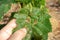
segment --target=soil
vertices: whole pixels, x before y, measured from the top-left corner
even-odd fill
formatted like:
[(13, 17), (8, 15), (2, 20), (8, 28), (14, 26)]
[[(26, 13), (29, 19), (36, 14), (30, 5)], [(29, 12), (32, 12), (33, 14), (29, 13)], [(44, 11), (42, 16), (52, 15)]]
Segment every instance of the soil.
[[(50, 15), (51, 15), (50, 21), (52, 25), (52, 33), (51, 31), (48, 35), (48, 40), (60, 40), (60, 0), (46, 0), (46, 7), (48, 8), (49, 14)], [(56, 36), (56, 34), (57, 34), (57, 35)]]
[(49, 14), (53, 17), (58, 20), (60, 20), (60, 0), (46, 0), (46, 5), (49, 10)]

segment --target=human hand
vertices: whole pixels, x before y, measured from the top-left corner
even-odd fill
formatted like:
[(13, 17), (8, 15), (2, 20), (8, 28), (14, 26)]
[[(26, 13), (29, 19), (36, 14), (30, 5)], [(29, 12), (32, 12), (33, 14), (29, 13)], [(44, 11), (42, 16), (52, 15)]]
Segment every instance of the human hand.
[(12, 31), (16, 26), (16, 20), (14, 19), (12, 19), (5, 27), (0, 30), (0, 40), (22, 40), (25, 36), (27, 32), (28, 31), (24, 28), (21, 29), (17, 31), (13, 34), (12, 35)]

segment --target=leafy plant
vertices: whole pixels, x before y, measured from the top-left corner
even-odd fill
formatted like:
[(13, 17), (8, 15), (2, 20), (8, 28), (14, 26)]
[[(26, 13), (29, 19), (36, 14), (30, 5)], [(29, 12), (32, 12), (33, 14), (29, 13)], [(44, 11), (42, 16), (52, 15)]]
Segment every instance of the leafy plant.
[[(14, 15), (13, 18), (16, 18), (17, 21), (16, 22), (17, 23), (18, 27), (13, 30), (13, 32), (17, 31), (18, 29), (20, 29), (24, 27), (27, 29), (27, 34), (26, 37), (23, 40), (47, 40), (48, 37), (48, 32), (50, 32), (51, 31), (51, 25), (49, 19), (51, 17), (48, 14), (47, 8), (45, 7), (45, 0), (14, 0), (14, 3), (18, 4), (17, 3), (20, 3), (21, 4), (21, 7), (18, 12), (14, 12)], [(2, 17), (1, 15), (0, 17)], [(4, 5), (3, 6), (5, 7)], [(4, 9), (1, 9), (4, 10)], [(1, 1), (0, 1), (1, 2)], [(12, 3), (13, 3), (13, 2)], [(5, 4), (6, 5), (6, 4)], [(9, 5), (9, 4), (8, 4)], [(1, 8), (1, 7), (0, 7)], [(7, 7), (8, 8), (8, 7)], [(7, 9), (6, 10), (7, 10)], [(6, 12), (6, 11), (5, 11)], [(2, 14), (2, 13), (1, 13)], [(0, 19), (1, 19), (1, 18)]]

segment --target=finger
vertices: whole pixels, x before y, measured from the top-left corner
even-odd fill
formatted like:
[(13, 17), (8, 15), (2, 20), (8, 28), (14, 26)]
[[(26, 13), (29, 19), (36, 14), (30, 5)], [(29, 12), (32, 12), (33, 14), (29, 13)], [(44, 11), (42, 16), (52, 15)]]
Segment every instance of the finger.
[(15, 32), (8, 40), (21, 40), (26, 36), (27, 32), (26, 28), (22, 28), (24, 29), (21, 29)]
[(5, 27), (0, 30), (0, 40), (4, 40), (8, 39), (11, 34), (12, 34), (12, 30), (16, 27), (16, 20), (14, 19), (12, 19)]

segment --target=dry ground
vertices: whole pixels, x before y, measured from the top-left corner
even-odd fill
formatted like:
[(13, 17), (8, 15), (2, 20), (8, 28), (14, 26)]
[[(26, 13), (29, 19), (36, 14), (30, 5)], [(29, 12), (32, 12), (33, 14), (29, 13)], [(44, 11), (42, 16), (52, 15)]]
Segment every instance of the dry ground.
[(48, 40), (60, 40), (60, 1), (58, 0), (46, 0), (46, 5), (48, 9), (49, 13), (50, 16), (51, 14), (50, 22), (51, 20), (52, 28), (52, 32), (49, 33), (48, 36), (49, 34)]

